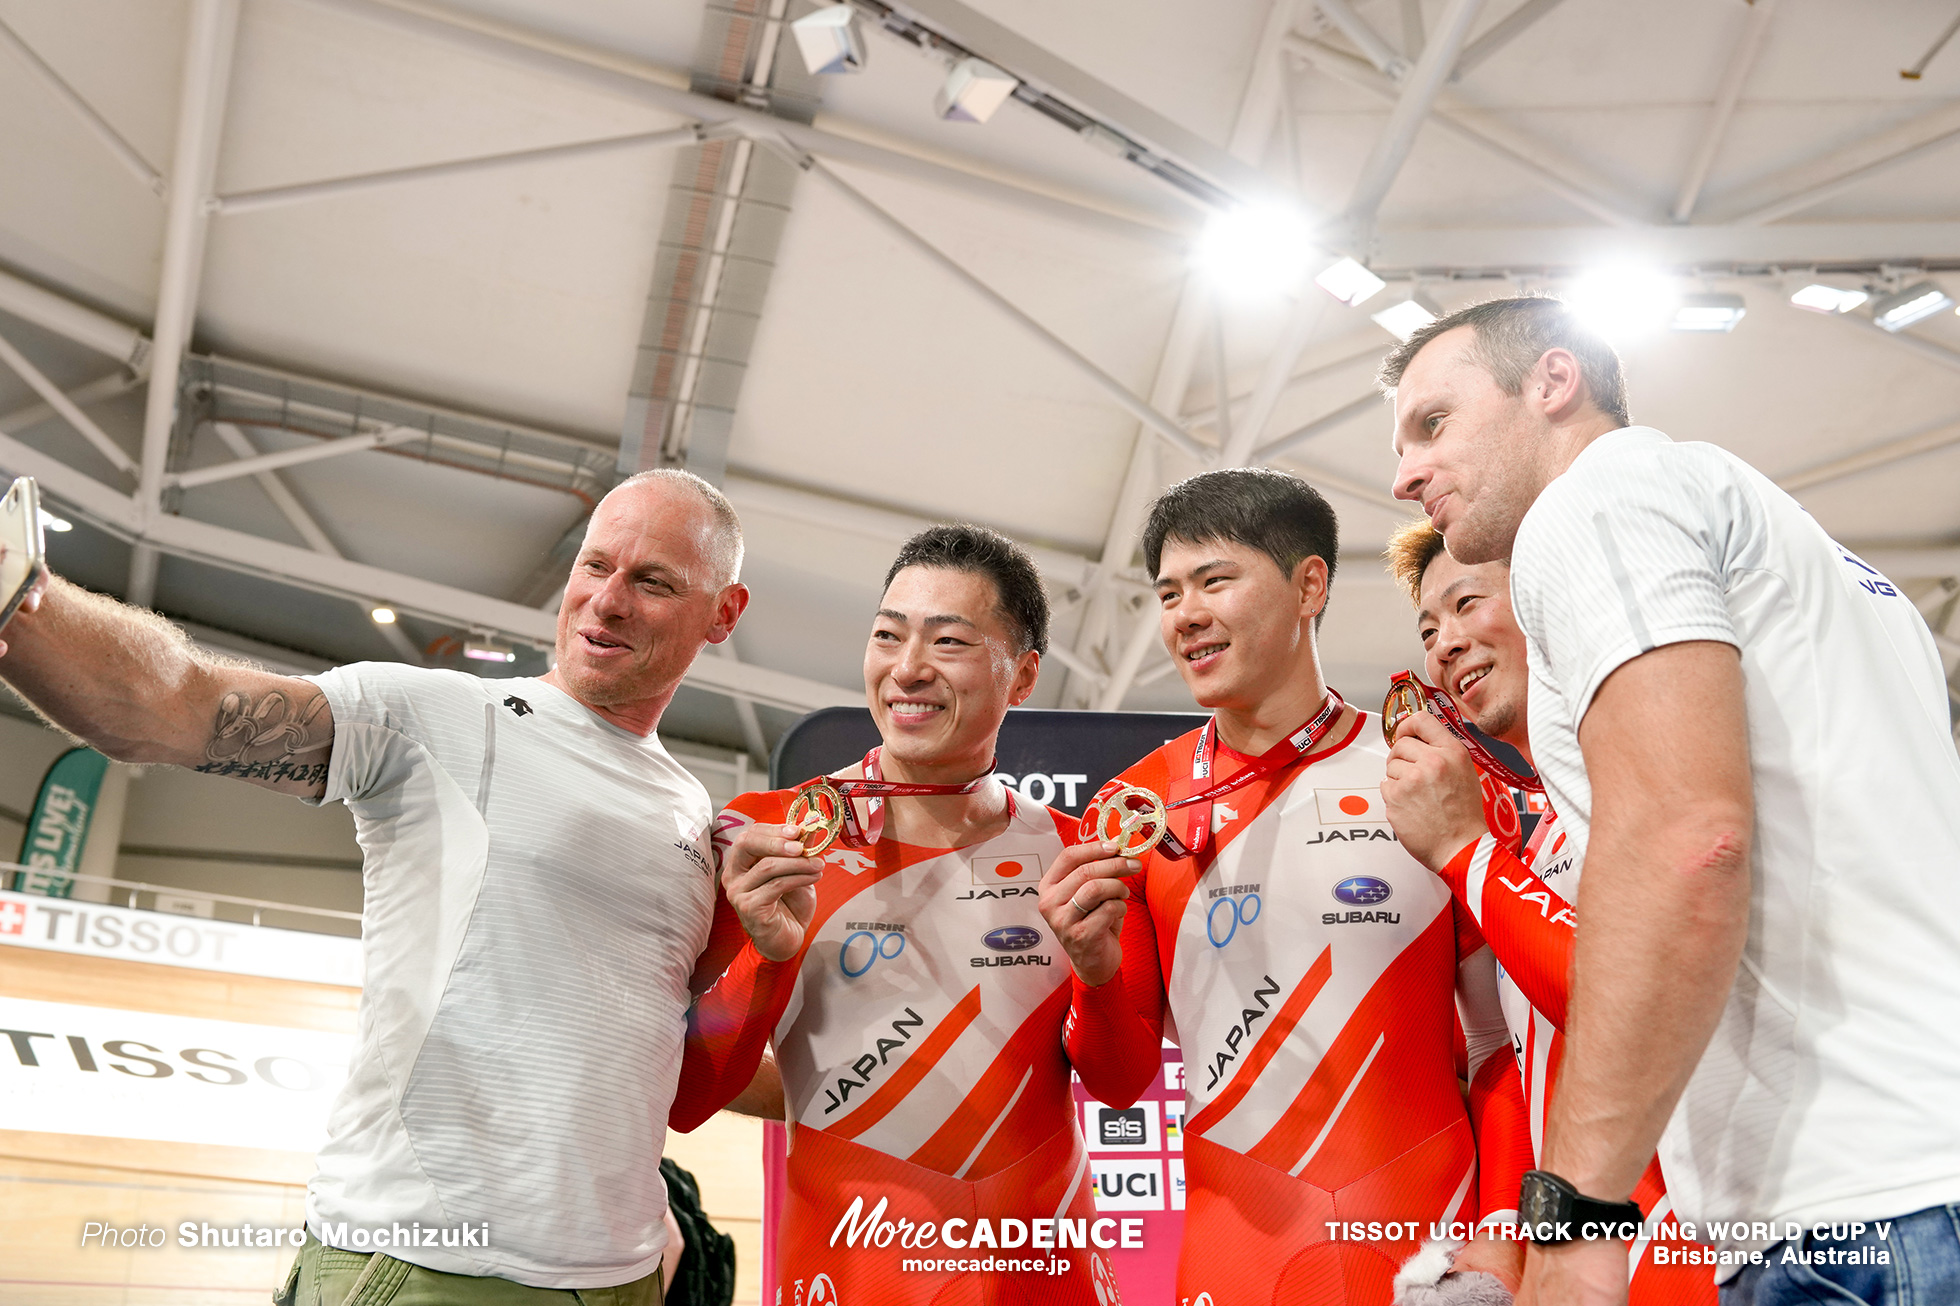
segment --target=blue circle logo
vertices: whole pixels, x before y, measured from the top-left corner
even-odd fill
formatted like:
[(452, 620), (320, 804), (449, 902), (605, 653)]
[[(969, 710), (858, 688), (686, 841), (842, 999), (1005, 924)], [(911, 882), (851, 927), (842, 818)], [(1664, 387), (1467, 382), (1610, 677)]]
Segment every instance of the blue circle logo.
[(994, 951), (1014, 952), (1024, 951), (1038, 946), (1043, 938), (1038, 930), (1024, 926), (1008, 926), (992, 930), (983, 937), (983, 944)]
[[(905, 950), (905, 935), (897, 932), (875, 934), (869, 931), (859, 930), (846, 935), (839, 953), (840, 968), (845, 977), (856, 978), (862, 976), (880, 959), (894, 959)], [(853, 947), (861, 939), (865, 946), (854, 957)]]
[(1213, 901), (1207, 912), (1207, 930), (1209, 942), (1216, 948), (1223, 948), (1231, 942), (1241, 926), (1249, 926), (1257, 920), (1262, 910), (1261, 897), (1254, 892), (1241, 895), (1222, 897)]
[(1384, 902), (1392, 896), (1392, 886), (1386, 881), (1375, 877), (1355, 876), (1344, 880), (1335, 886), (1332, 891), (1334, 898), (1343, 903), (1356, 906), (1370, 906)]

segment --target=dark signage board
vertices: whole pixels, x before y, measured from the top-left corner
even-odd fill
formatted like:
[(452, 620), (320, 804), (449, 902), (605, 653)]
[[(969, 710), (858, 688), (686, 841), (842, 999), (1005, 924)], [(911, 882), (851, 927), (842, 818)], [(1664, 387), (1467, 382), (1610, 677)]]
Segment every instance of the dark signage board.
[[(1010, 709), (999, 734), (997, 774), (1028, 798), (1078, 816), (1103, 783), (1166, 742), (1201, 726), (1208, 716), (1198, 713), (1103, 712), (1033, 709)], [(771, 761), (771, 787), (784, 788), (855, 763), (881, 740), (868, 708), (823, 708), (801, 718), (781, 737)]]

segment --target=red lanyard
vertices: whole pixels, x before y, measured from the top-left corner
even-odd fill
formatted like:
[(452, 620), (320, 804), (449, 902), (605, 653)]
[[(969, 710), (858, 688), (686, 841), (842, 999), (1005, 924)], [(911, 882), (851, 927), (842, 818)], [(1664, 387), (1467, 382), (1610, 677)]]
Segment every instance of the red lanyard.
[[(1162, 843), (1165, 856), (1177, 861), (1201, 854), (1211, 837), (1212, 801), (1265, 778), (1305, 756), (1323, 740), (1346, 704), (1337, 691), (1329, 688), (1324, 705), (1316, 716), (1226, 780), (1187, 797), (1164, 804), (1168, 812), (1195, 805), (1196, 809), (1188, 846), (1167, 827)], [(1201, 729), (1192, 764), (1192, 781), (1201, 782), (1210, 778), (1217, 745), (1216, 717)]]
[[(1534, 775), (1520, 774), (1504, 764), (1474, 736), (1461, 713), (1448, 694), (1423, 682), (1410, 671), (1405, 670), (1393, 677), (1383, 716), (1385, 734), (1389, 734), (1391, 745), (1394, 728), (1414, 710), (1428, 710), (1462, 743), (1479, 769), (1508, 787), (1543, 794), (1543, 783)], [(1407, 687), (1421, 702), (1420, 707), (1398, 711), (1395, 700)]]
[[(864, 850), (880, 842), (886, 797), (967, 795), (974, 792), (994, 775), (997, 758), (976, 778), (959, 784), (884, 781), (880, 766), (881, 748), (874, 747), (864, 756), (862, 779), (841, 779), (820, 775), (798, 787), (791, 806), (791, 823), (805, 830), (806, 857), (818, 854), (839, 836), (848, 847)], [(860, 829), (853, 798), (866, 798), (867, 819)], [(812, 846), (808, 835), (822, 833), (822, 842)]]

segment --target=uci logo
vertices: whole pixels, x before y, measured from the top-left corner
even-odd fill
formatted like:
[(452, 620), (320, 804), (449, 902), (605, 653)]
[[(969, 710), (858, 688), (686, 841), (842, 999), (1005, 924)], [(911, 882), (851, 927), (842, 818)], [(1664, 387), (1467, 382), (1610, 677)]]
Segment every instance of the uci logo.
[(1251, 926), (1261, 913), (1262, 907), (1260, 896), (1254, 892), (1234, 897), (1222, 897), (1213, 901), (1207, 912), (1207, 927), (1208, 939), (1213, 947), (1222, 948), (1230, 944), (1240, 926)]
[(983, 936), (983, 943), (987, 948), (997, 951), (1024, 951), (1039, 945), (1042, 936), (1036, 929), (1024, 926), (1009, 926), (995, 929)]
[(906, 945), (905, 935), (895, 932), (875, 934), (869, 931), (859, 930), (846, 935), (840, 950), (839, 959), (840, 968), (845, 977), (856, 978), (862, 976), (880, 959), (894, 959), (903, 953)]
[(1358, 906), (1368, 906), (1384, 902), (1392, 896), (1392, 888), (1388, 882), (1379, 878), (1366, 876), (1353, 876), (1339, 883), (1332, 890), (1333, 896), (1342, 903)]

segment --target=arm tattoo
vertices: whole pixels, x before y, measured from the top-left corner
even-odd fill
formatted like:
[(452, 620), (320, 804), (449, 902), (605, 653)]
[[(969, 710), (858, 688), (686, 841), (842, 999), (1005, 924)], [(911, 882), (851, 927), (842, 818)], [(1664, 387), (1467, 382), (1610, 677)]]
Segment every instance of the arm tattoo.
[(204, 751), (205, 760), (195, 768), (198, 772), (312, 786), (326, 782), (328, 765), (325, 759), (307, 763), (295, 763), (296, 756), (317, 753), (331, 744), (327, 698), (317, 690), (296, 698), (276, 688), (255, 699), (240, 690), (226, 693), (218, 707), (211, 737)]

